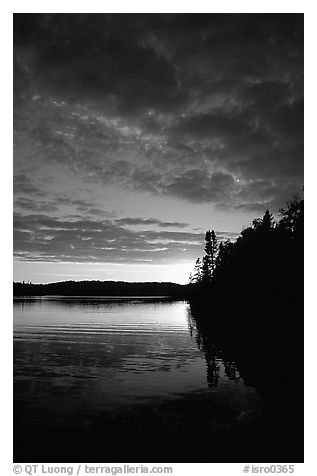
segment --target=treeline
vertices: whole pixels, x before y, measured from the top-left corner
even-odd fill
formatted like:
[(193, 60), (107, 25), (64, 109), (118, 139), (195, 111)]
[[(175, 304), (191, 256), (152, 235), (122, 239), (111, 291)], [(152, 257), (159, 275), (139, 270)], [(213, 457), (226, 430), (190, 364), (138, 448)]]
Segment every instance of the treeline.
[(112, 281), (98, 281), (68, 281), (45, 284), (38, 284), (14, 282), (13, 287), (13, 295), (18, 296), (65, 295), (68, 296), (166, 296), (181, 299), (185, 298), (187, 294), (187, 286), (166, 282), (134, 282)]
[(264, 299), (263, 292), (270, 294), (275, 291), (298, 289), (303, 287), (303, 259), (304, 237), (304, 200), (295, 199), (287, 204), (287, 208), (279, 210), (280, 219), (276, 222), (268, 209), (262, 218), (254, 220), (251, 225), (242, 231), (236, 242), (227, 241), (218, 243), (215, 231), (206, 231), (205, 244), (205, 256), (196, 260), (194, 270), (189, 279), (192, 290), (203, 293), (207, 291), (235, 292), (261, 293)]

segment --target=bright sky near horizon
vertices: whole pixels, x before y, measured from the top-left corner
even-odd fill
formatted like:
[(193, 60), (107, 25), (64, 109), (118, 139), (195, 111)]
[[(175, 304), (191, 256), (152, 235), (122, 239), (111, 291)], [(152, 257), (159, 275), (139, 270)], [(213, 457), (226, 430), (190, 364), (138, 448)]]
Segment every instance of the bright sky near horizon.
[(95, 14), (14, 14), (14, 279), (36, 282), (85, 279), (186, 282), (196, 258), (203, 254), (204, 231), (209, 228), (215, 229), (219, 239), (234, 239), (239, 231), (268, 208), (274, 213), (294, 195), (302, 193), (303, 177), (303, 14), (203, 14)]

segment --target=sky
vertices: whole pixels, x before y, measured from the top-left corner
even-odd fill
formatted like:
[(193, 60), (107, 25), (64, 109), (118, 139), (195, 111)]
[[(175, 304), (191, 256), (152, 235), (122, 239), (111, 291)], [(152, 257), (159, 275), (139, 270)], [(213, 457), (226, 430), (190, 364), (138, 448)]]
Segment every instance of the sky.
[(269, 209), (275, 213), (296, 194), (303, 194), (303, 14), (14, 14), (14, 280), (38, 282), (87, 279), (141, 281), (170, 281), (185, 283), (196, 259), (203, 254), (204, 237), (206, 229), (214, 229), (219, 240), (235, 239), (242, 228)]

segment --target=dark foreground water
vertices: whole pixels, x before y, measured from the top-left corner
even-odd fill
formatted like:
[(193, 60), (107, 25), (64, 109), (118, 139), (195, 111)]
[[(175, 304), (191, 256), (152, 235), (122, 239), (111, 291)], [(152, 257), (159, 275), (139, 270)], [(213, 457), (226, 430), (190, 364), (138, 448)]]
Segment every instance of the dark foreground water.
[(220, 351), (209, 352), (201, 342), (188, 303), (161, 299), (141, 298), (98, 298), (41, 297), (14, 299), (14, 462), (76, 461), (109, 462), (198, 461), (217, 462), (270, 460), (280, 453), (271, 446), (277, 427), (266, 413), (262, 394), (240, 375), (237, 363), (224, 357)]

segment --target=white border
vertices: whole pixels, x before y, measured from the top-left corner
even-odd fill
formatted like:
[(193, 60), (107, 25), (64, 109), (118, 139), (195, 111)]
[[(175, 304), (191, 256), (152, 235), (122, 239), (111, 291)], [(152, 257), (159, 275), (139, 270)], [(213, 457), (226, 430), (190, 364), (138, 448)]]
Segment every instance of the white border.
[[(316, 67), (317, 23), (316, 8), (313, 1), (268, 0), (264, 2), (238, 1), (207, 2), (182, 0), (151, 2), (147, 3), (138, 1), (112, 2), (88, 0), (90, 2), (58, 0), (25, 1), (2, 1), (1, 6), (0, 24), (1, 38), (1, 73), (2, 108), (1, 120), (2, 142), (1, 192), (2, 216), (1, 251), (2, 249), (1, 296), (6, 303), (1, 314), (2, 323), (0, 367), (1, 371), (1, 443), (1, 474), (12, 475), (12, 352), (12, 212), (12, 13), (60, 12), (87, 13), (100, 12), (119, 13), (123, 12), (182, 13), (208, 12), (213, 13), (305, 13), (305, 237), (306, 265), (305, 280), (305, 317), (306, 321), (305, 342), (305, 464), (295, 464), (295, 476), (315, 474), (314, 461), (316, 449), (316, 369), (316, 322), (317, 316), (314, 295), (316, 291), (316, 243), (312, 249), (312, 244), (316, 237), (316, 200), (315, 196), (316, 182), (316, 162), (317, 158), (315, 141), (316, 133), (316, 92), (317, 82)], [(229, 475), (243, 474), (243, 464), (213, 464), (173, 464), (175, 475)]]

